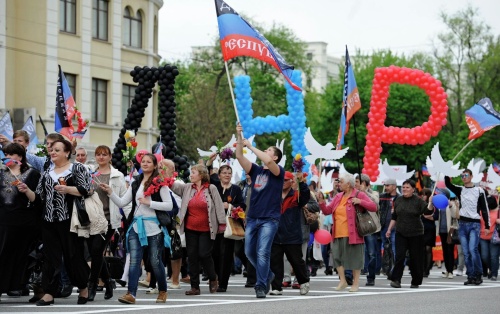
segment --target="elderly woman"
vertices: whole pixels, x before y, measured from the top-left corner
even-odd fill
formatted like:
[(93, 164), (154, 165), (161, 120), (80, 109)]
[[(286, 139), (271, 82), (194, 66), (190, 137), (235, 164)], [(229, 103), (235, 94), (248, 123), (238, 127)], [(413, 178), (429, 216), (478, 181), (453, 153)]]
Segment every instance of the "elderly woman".
[(396, 248), (396, 256), (391, 278), (391, 286), (395, 288), (401, 288), (401, 280), (405, 264), (406, 255), (407, 249), (409, 252), (409, 262), (411, 266), (411, 273), (412, 279), (411, 284), (411, 288), (417, 288), (422, 284), (424, 267), (424, 249), (425, 245), (424, 238), (424, 227), (421, 218), (422, 215), (433, 215), (432, 195), (429, 199), (428, 205), (422, 198), (415, 194), (415, 182), (412, 180), (405, 180), (402, 185), (402, 197), (398, 197), (394, 203), (394, 209), (389, 227), (386, 233), (386, 238), (390, 237), (392, 229), (396, 226), (395, 244)]
[(4, 165), (0, 165), (0, 266), (0, 295), (4, 292), (26, 289), (26, 285), (28, 280), (26, 272), (29, 251), (32, 244), (39, 236), (41, 207), (36, 207), (30, 202), (25, 194), (27, 187), (34, 190), (38, 183), (40, 176), (38, 171), (28, 166), (26, 159), (26, 152), (24, 147), (13, 142), (2, 149), (5, 155)]
[[(81, 196), (88, 197), (92, 192), (91, 179), (88, 171), (81, 163), (71, 163), (70, 158), (72, 150), (72, 144), (66, 140), (55, 140), (51, 146), (50, 158), (52, 162), (48, 169), (44, 171), (35, 192), (27, 186), (19, 186), (20, 191), (26, 194), (31, 202), (43, 207), (42, 217), (42, 237), (44, 245), (43, 249), (45, 258), (43, 273), (43, 287), (45, 294), (35, 305), (40, 306), (46, 306), (54, 303), (54, 296), (57, 292), (59, 287), (59, 271), (63, 262), (72, 283), (80, 289), (80, 293), (77, 304), (85, 304), (88, 299), (87, 283), (89, 276), (89, 267), (84, 258), (84, 240), (75, 233), (70, 232), (70, 223), (72, 214), (74, 203)], [(78, 216), (81, 225), (89, 224), (88, 216), (83, 214)]]
[(199, 286), (200, 262), (209, 278), (209, 289), (210, 293), (215, 293), (218, 288), (218, 281), (212, 257), (212, 252), (217, 232), (223, 232), (225, 228), (225, 217), (224, 206), (216, 187), (210, 184), (208, 170), (204, 165), (197, 164), (192, 167), (190, 176), (191, 184), (185, 184), (178, 181), (174, 182), (172, 189), (175, 194), (181, 195), (182, 203), (178, 216), (180, 219), (180, 234), (185, 233), (189, 270), (191, 281), (191, 289), (185, 292), (186, 295), (200, 295), (200, 290)]
[(355, 188), (355, 179), (353, 175), (349, 174), (341, 174), (339, 178), (339, 186), (342, 192), (338, 193), (327, 206), (324, 200), (320, 200), (320, 207), (324, 215), (332, 215), (333, 220), (332, 233), (334, 265), (338, 272), (340, 281), (335, 290), (338, 291), (344, 290), (348, 285), (344, 273), (345, 269), (349, 269), (353, 270), (353, 283), (349, 292), (357, 292), (359, 289), (359, 279), (361, 271), (364, 265), (364, 238), (358, 234), (356, 227), (356, 210), (355, 205), (359, 205), (360, 210), (376, 212), (377, 206), (366, 194), (361, 192)]
[(158, 163), (156, 157), (152, 154), (145, 154), (140, 160), (142, 172), (130, 186), (122, 197), (116, 194), (110, 185), (103, 183), (99, 185), (101, 189), (105, 191), (112, 201), (120, 208), (132, 203), (132, 208), (127, 218), (128, 229), (126, 234), (127, 242), (127, 249), (130, 254), (130, 266), (129, 273), (128, 290), (126, 294), (118, 299), (119, 302), (127, 304), (135, 304), (139, 279), (141, 272), (141, 261), (143, 257), (144, 247), (148, 247), (149, 260), (158, 281), (159, 292), (156, 303), (165, 303), (168, 297), (165, 273), (165, 268), (162, 261), (162, 253), (166, 244), (165, 240), (168, 236), (166, 228), (161, 228), (155, 211), (172, 211), (173, 205), (170, 190), (167, 186), (154, 186), (155, 179), (159, 174), (157, 167)]

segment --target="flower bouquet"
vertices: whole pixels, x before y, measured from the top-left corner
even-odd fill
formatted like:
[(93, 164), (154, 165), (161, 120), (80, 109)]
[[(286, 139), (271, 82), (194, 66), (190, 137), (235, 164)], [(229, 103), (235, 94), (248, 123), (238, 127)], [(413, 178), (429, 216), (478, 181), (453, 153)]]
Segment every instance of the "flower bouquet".
[(148, 188), (144, 191), (144, 195), (145, 197), (150, 196), (160, 190), (162, 186), (172, 187), (172, 186), (175, 181), (178, 174), (179, 173), (175, 172), (174, 173), (172, 177), (166, 177), (164, 171), (160, 171), (159, 175), (154, 178)]
[(121, 151), (123, 155), (122, 162), (123, 162), (128, 165), (127, 166), (127, 172), (130, 172), (132, 168), (129, 164), (129, 162), (134, 160), (137, 150), (137, 143), (135, 140), (135, 134), (132, 130), (127, 130), (124, 136), (124, 137), (126, 141), (126, 149)]
[(231, 218), (238, 220), (238, 219), (243, 221), (246, 217), (245, 211), (240, 207), (235, 207), (237, 208), (233, 208), (231, 212)]
[(87, 119), (83, 119), (82, 116), (81, 112), (79, 111), (77, 107), (74, 108), (78, 126), (76, 131), (75, 137), (77, 137), (77, 135), (81, 135), (82, 138), (84, 134), (85, 134), (90, 123), (91, 122)]
[(240, 240), (245, 237), (244, 220), (246, 216), (244, 211), (240, 206), (235, 208), (229, 208), (228, 211), (230, 211), (226, 217), (226, 228), (224, 232), (224, 237), (229, 239)]

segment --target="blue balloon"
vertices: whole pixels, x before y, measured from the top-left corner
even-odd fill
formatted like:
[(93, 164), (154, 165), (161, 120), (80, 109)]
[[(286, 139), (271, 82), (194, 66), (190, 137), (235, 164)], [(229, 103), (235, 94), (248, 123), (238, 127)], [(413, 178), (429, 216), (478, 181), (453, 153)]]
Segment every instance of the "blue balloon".
[(441, 194), (437, 194), (439, 195), (434, 195), (432, 199), (432, 202), (435, 207), (439, 209), (443, 209), (447, 207), (448, 205), (448, 200), (446, 196)]

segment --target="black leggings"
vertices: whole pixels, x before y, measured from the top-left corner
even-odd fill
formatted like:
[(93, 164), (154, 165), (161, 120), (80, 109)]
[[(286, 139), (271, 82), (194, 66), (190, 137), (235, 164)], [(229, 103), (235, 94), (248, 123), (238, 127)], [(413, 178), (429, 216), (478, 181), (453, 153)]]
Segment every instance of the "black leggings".
[(109, 224), (106, 234), (102, 234), (92, 235), (87, 239), (87, 245), (90, 253), (91, 259), (91, 265), (90, 276), (89, 283), (97, 283), (99, 277), (105, 282), (110, 279), (109, 271), (104, 261), (104, 253), (105, 249), (113, 235), (114, 231), (111, 227)]

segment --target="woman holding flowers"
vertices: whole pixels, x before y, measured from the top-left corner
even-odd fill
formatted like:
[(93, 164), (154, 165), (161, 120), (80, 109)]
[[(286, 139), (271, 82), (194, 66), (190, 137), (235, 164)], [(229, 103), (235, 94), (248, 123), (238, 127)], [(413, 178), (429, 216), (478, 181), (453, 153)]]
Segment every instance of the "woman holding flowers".
[(129, 304), (135, 304), (136, 295), (138, 283), (141, 271), (141, 262), (143, 255), (143, 247), (148, 245), (149, 258), (154, 272), (158, 281), (159, 294), (156, 303), (165, 303), (167, 298), (167, 286), (164, 266), (161, 258), (164, 247), (168, 246), (168, 236), (166, 228), (160, 228), (158, 218), (157, 220), (156, 211), (172, 211), (173, 205), (168, 185), (172, 183), (166, 179), (160, 184), (156, 157), (151, 154), (145, 154), (140, 159), (140, 163), (143, 173), (130, 185), (125, 194), (121, 197), (115, 193), (110, 185), (101, 182), (100, 186), (117, 206), (122, 207), (132, 202), (132, 208), (127, 220), (128, 229), (126, 234), (127, 240), (127, 248), (130, 255), (130, 261), (128, 291), (125, 295), (119, 298), (119, 302)]
[[(99, 275), (101, 273), (101, 278), (105, 284), (105, 290), (104, 299), (110, 299), (113, 295), (113, 283), (110, 277), (107, 267), (103, 267), (103, 254), (106, 246), (117, 229), (121, 227), (122, 214), (120, 213), (120, 209), (115, 203), (111, 202), (105, 190), (98, 188), (101, 183), (109, 185), (115, 194), (120, 197), (123, 197), (127, 190), (124, 175), (119, 171), (111, 166), (111, 151), (109, 147), (104, 145), (99, 145), (95, 150), (95, 157), (98, 167), (92, 175), (92, 183), (103, 205), (103, 210), (108, 222), (108, 230), (106, 234), (90, 235), (87, 243), (92, 261), (89, 282), (89, 295), (88, 300), (93, 301), (95, 297)], [(123, 209), (125, 216), (130, 213), (131, 206), (127, 205)]]
[(200, 295), (200, 290), (199, 285), (200, 261), (203, 265), (203, 267), (209, 278), (209, 287), (210, 293), (216, 293), (218, 286), (217, 276), (214, 267), (214, 263), (212, 257), (213, 244), (217, 233), (223, 232), (225, 228), (225, 219), (224, 206), (216, 187), (210, 184), (208, 170), (204, 165), (197, 164), (191, 167), (191, 171), (190, 176), (191, 184), (185, 184), (175, 180), (171, 190), (176, 194), (181, 196), (182, 200), (182, 204), (178, 216), (180, 219), (180, 234), (185, 233), (189, 270), (191, 281), (191, 289), (185, 292), (186, 295)]
[[(243, 214), (246, 207), (242, 194), (241, 188), (237, 185), (231, 183), (232, 173), (232, 168), (228, 165), (221, 165), (218, 171), (218, 175), (214, 173), (210, 178), (211, 182), (216, 186), (223, 203), (226, 215), (228, 211), (236, 213), (240, 208)], [(219, 279), (219, 286), (216, 292), (226, 292), (228, 286), (228, 282), (231, 272), (234, 259), (234, 252), (235, 240), (225, 238), (223, 234), (217, 234), (215, 239), (213, 257), (216, 272)], [(210, 169), (212, 163), (216, 156), (215, 154), (212, 154), (206, 166)], [(243, 218), (239, 219), (243, 224)]]

